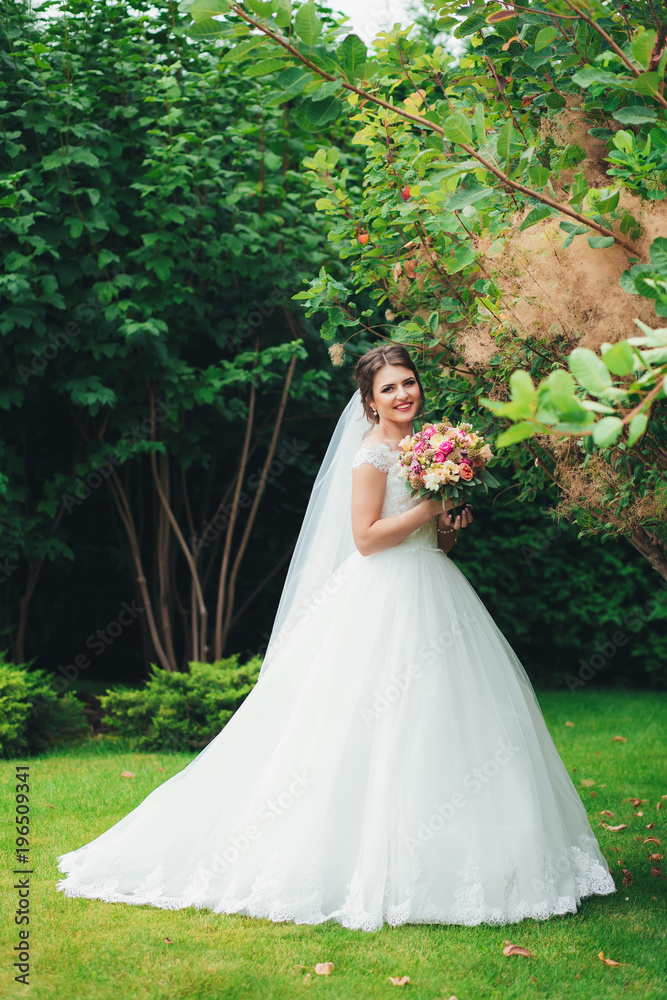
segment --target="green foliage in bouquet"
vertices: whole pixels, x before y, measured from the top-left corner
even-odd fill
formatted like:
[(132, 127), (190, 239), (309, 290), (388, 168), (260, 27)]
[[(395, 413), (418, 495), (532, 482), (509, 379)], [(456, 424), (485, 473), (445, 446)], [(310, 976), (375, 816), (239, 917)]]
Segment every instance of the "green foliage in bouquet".
[(0, 757), (20, 757), (37, 753), (58, 742), (86, 735), (89, 730), (82, 703), (70, 692), (60, 694), (54, 690), (48, 673), (42, 669), (30, 670), (28, 664), (18, 665), (6, 662), (4, 653), (0, 653)]
[(105, 714), (103, 720), (109, 727), (130, 740), (140, 750), (199, 751), (219, 733), (243, 702), (256, 683), (261, 665), (261, 656), (255, 656), (242, 666), (238, 664), (239, 653), (213, 663), (190, 662), (188, 672), (170, 672), (152, 664), (150, 678), (142, 689), (113, 688), (100, 698)]

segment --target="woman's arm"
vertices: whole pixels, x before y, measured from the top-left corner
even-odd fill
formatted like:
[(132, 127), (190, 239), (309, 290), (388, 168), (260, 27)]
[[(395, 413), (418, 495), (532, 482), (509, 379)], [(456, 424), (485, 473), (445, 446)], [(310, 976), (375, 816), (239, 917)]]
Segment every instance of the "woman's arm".
[[(363, 556), (369, 555), (389, 547), (401, 541), (431, 518), (443, 512), (443, 502), (432, 500), (425, 500), (400, 514), (382, 519), (381, 514), (386, 484), (386, 473), (369, 464), (365, 464), (353, 470), (351, 518), (353, 535), (356, 547)], [(446, 501), (446, 510), (453, 506), (453, 501)]]

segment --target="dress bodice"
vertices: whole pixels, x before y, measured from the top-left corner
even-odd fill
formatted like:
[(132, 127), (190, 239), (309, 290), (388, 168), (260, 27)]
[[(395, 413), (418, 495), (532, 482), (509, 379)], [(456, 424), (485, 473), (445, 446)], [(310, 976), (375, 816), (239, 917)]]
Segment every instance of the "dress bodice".
[[(397, 461), (399, 451), (382, 442), (363, 442), (353, 459), (352, 470), (364, 464), (372, 464), (386, 474), (385, 494), (381, 514), (382, 518), (394, 516), (416, 505), (421, 501), (420, 497), (411, 498), (407, 481), (401, 477)], [(434, 517), (418, 528), (396, 545), (410, 548), (437, 549), (437, 531)]]

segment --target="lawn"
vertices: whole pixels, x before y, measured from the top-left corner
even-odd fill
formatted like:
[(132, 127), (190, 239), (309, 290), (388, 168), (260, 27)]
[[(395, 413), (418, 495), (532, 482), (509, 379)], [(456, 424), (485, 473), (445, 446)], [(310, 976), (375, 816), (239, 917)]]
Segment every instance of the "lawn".
[[(665, 879), (651, 873), (650, 853), (661, 853), (665, 847), (641, 842), (649, 835), (666, 844), (667, 782), (664, 772), (666, 695), (649, 692), (592, 690), (543, 692), (538, 695), (551, 734), (586, 807), (618, 887), (615, 895), (585, 898), (576, 914), (503, 926), (409, 925), (374, 932), (350, 931), (333, 922), (311, 927), (189, 909), (177, 911), (67, 898), (54, 888), (59, 876), (55, 856), (85, 844), (120, 819), (161, 782), (183, 768), (194, 755), (137, 753), (113, 737), (96, 738), (24, 761), (30, 764), (32, 825), (31, 845), (30, 986), (14, 983), (13, 954), (20, 929), (7, 919), (3, 925), (0, 995), (8, 1000), (30, 996), (39, 1000), (261, 1000), (305, 997), (368, 1000), (405, 994), (415, 1000), (469, 1000), (542, 998), (592, 1000), (634, 997), (650, 1000), (667, 997), (665, 950)], [(3, 831), (7, 866), (2, 891), (4, 911), (15, 912), (18, 892), (13, 888), (14, 762), (3, 761), (2, 794)], [(505, 939), (529, 949), (533, 957), (502, 955)], [(315, 974), (315, 964), (333, 962), (330, 975)], [(616, 833), (599, 826), (600, 821), (628, 827)], [(409, 985), (395, 986), (388, 979), (409, 975)], [(598, 958), (600, 952), (622, 965), (610, 967)], [(632, 883), (624, 887), (622, 869), (632, 872)], [(135, 779), (120, 779), (125, 769), (134, 773)], [(628, 799), (645, 800), (637, 808)]]

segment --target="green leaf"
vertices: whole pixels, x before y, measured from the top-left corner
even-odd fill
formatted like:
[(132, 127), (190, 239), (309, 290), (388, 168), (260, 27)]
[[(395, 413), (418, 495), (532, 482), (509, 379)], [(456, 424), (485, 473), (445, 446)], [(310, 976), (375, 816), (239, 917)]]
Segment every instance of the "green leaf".
[(531, 405), (536, 401), (537, 395), (536, 389), (528, 372), (521, 370), (515, 370), (511, 375), (509, 380), (512, 400), (526, 405), (531, 412)]
[(593, 206), (598, 213), (608, 213), (614, 211), (618, 204), (620, 195), (620, 193), (617, 189), (607, 196), (599, 198), (597, 201), (593, 202)]
[(466, 116), (461, 113), (457, 113), (451, 115), (446, 118), (443, 124), (443, 130), (446, 139), (452, 142), (460, 144), (471, 144), (473, 140), (472, 131), (470, 124)]
[(337, 98), (332, 96), (319, 101), (305, 100), (293, 110), (294, 119), (297, 125), (305, 130), (310, 131), (316, 130), (333, 121), (337, 120), (343, 114), (343, 107), (341, 101)]
[(230, 9), (230, 4), (225, 0), (194, 0), (189, 12), (191, 16), (196, 23), (210, 19), (215, 16), (227, 13)]
[(286, 27), (291, 23), (292, 7), (290, 0), (272, 0), (272, 9), (275, 16), (275, 22), (278, 27)]
[(623, 108), (620, 108), (613, 112), (613, 117), (622, 124), (631, 125), (636, 125), (656, 121), (657, 117), (657, 112), (652, 108), (642, 105), (630, 105)]
[(535, 51), (539, 51), (544, 48), (556, 39), (560, 35), (556, 27), (551, 26), (543, 28), (539, 31), (535, 39), (534, 45)]
[(532, 423), (528, 422), (520, 422), (513, 425), (501, 433), (496, 440), (495, 444), (497, 448), (502, 448), (528, 438), (532, 436), (536, 429)]
[(520, 230), (526, 229), (545, 218), (558, 214), (557, 212), (548, 206), (541, 206), (532, 210), (529, 213), (520, 225)]
[(225, 53), (221, 60), (222, 63), (235, 62), (239, 62), (248, 57), (253, 49), (267, 41), (267, 36), (263, 36), (249, 38), (241, 42)]
[(630, 48), (631, 55), (642, 68), (648, 69), (649, 64), (656, 40), (656, 32), (652, 30), (643, 30), (634, 37), (631, 43)]
[(574, 349), (569, 356), (568, 362), (570, 370), (579, 383), (595, 395), (600, 395), (613, 384), (607, 368), (602, 359), (589, 349), (580, 347)]
[(572, 422), (588, 422), (589, 414), (575, 395), (576, 384), (571, 374), (561, 369), (551, 373), (540, 386), (540, 394), (544, 399), (545, 404), (555, 409), (558, 413), (560, 418)]
[(552, 175), (552, 171), (543, 166), (533, 165), (528, 168), (528, 172), (531, 183), (538, 188), (544, 187), (548, 182)]
[(284, 68), (284, 63), (283, 59), (274, 57), (262, 60), (259, 62), (249, 66), (244, 72), (244, 75), (249, 78), (258, 77)]
[(477, 184), (473, 184), (468, 187), (463, 188), (459, 187), (446, 204), (447, 211), (454, 212), (470, 205), (490, 195), (494, 194), (494, 189)]
[(663, 272), (667, 275), (667, 238), (663, 237), (657, 237), (652, 243), (650, 249), (650, 259), (652, 264), (659, 270)]
[(629, 430), (627, 442), (627, 448), (632, 447), (645, 431), (648, 423), (648, 419), (646, 413), (639, 413), (632, 418), (629, 425)]
[(222, 21), (208, 18), (195, 23), (195, 22), (188, 23), (185, 28), (186, 33), (193, 38), (207, 38), (219, 35), (229, 30), (229, 25)]
[(363, 66), (367, 59), (367, 50), (362, 40), (355, 34), (348, 34), (338, 48), (337, 53), (338, 58), (342, 66), (348, 75), (354, 78), (358, 75), (359, 68)]
[(597, 421), (592, 434), (594, 442), (600, 447), (608, 447), (618, 438), (621, 433), (624, 424), (620, 418), (613, 416), (606, 416)]
[(633, 370), (635, 356), (631, 346), (627, 341), (620, 341), (608, 348), (602, 356), (602, 360), (609, 371), (616, 375), (622, 376), (630, 374)]
[(655, 96), (659, 93), (660, 75), (656, 72), (648, 72), (640, 75), (634, 82), (634, 88), (638, 94), (651, 96)]
[(270, 0), (247, 0), (247, 4), (254, 13), (263, 18), (267, 18), (273, 13), (273, 6)]
[(622, 86), (624, 81), (629, 82), (629, 78), (622, 78), (610, 72), (591, 66), (586, 66), (572, 75), (572, 81), (580, 87), (586, 88), (594, 84), (601, 84), (615, 87)]
[(506, 122), (499, 131), (497, 141), (497, 155), (507, 162), (510, 157), (511, 144), (514, 134), (514, 130), (511, 122)]
[(322, 22), (318, 16), (314, 3), (308, 2), (297, 10), (295, 21), (295, 29), (298, 36), (307, 46), (312, 46), (322, 32)]
[(614, 237), (606, 237), (598, 235), (599, 236), (591, 236), (588, 238), (588, 242), (591, 247), (595, 249), (600, 248), (604, 248), (612, 246), (615, 242)]

